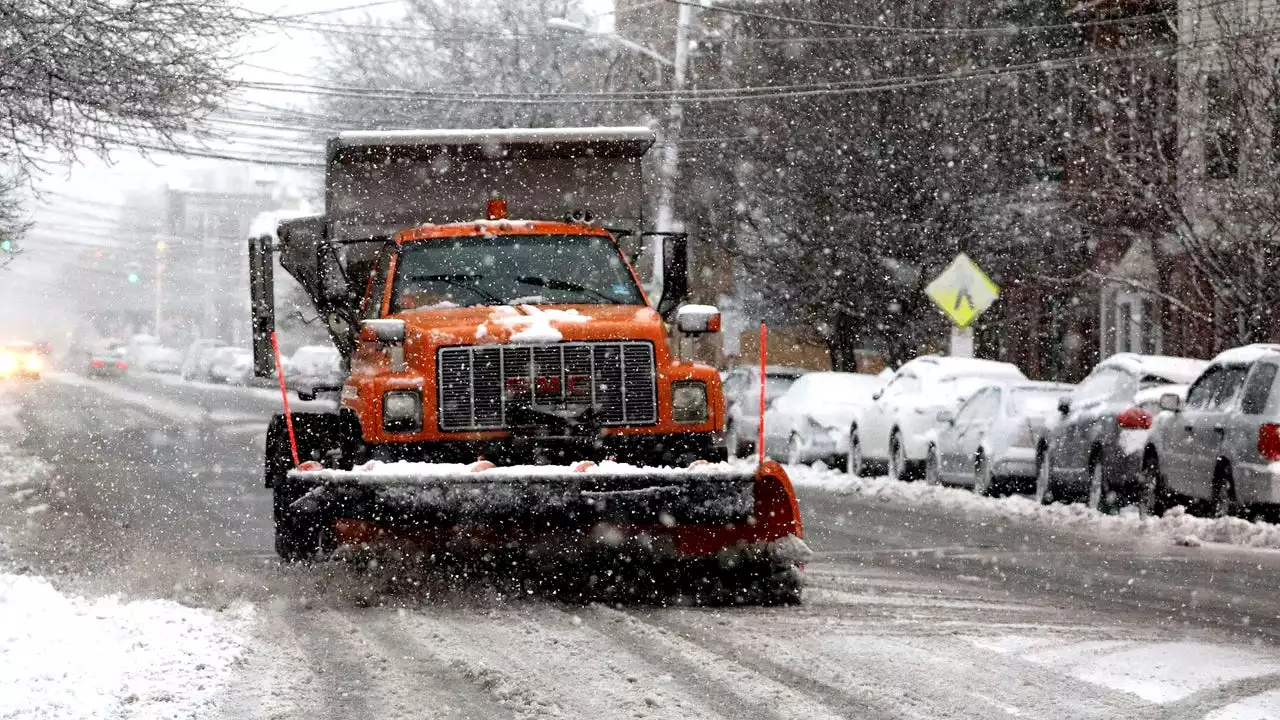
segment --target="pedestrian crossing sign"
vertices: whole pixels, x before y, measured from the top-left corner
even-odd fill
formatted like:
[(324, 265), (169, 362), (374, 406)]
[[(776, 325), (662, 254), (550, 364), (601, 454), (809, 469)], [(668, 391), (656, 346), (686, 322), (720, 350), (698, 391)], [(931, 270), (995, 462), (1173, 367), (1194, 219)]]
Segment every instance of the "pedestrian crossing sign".
[(969, 327), (978, 316), (992, 305), (999, 295), (999, 289), (967, 255), (960, 253), (952, 264), (927, 286), (926, 293), (953, 322), (957, 327), (963, 329)]

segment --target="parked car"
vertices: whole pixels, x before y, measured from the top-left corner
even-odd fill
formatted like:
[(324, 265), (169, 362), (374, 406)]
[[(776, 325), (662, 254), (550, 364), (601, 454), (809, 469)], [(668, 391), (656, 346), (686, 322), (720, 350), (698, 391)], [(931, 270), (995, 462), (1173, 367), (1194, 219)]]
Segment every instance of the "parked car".
[(242, 348), (226, 346), (217, 349), (210, 355), (208, 377), (211, 382), (227, 384), (243, 384), (252, 373), (253, 357), (251, 352)]
[[(758, 436), (760, 413), (761, 372), (759, 366), (742, 366), (729, 371), (724, 382), (724, 393), (726, 409), (726, 444), (730, 456), (741, 456), (754, 451)], [(764, 388), (766, 404), (775, 400), (788, 390), (799, 378), (809, 371), (797, 368), (778, 366), (765, 366)]]
[(332, 387), (341, 386), (345, 375), (342, 366), (342, 358), (337, 349), (330, 346), (315, 345), (299, 347), (288, 360), (285, 368), (287, 380), (290, 386), (302, 392), (307, 392), (318, 386)]
[(884, 469), (892, 479), (906, 480), (922, 476), (928, 456), (930, 436), (940, 410), (954, 410), (960, 402), (982, 387), (994, 381), (1026, 381), (1024, 374), (1013, 364), (987, 360), (926, 355), (910, 361), (898, 369), (886, 386), (873, 397), (873, 401), (859, 416), (851, 428), (846, 468), (850, 474), (861, 475)]
[(979, 495), (1029, 491), (1034, 488), (1036, 476), (1036, 448), (1047, 424), (1056, 413), (1059, 398), (1073, 390), (1069, 383), (1029, 382), (994, 384), (982, 388), (969, 397), (956, 411), (944, 410), (938, 413), (939, 427), (929, 452), (926, 468), (926, 481), (932, 484), (943, 483), (970, 487)]
[(176, 349), (161, 345), (156, 345), (141, 349), (132, 364), (136, 368), (150, 372), (175, 374), (180, 371), (183, 360), (183, 354)]
[(102, 378), (115, 378), (124, 375), (130, 366), (127, 360), (127, 348), (120, 346), (104, 346), (96, 349), (91, 353), (86, 371), (88, 376)]
[(199, 339), (190, 344), (184, 356), (181, 369), (181, 375), (184, 380), (191, 381), (208, 381), (209, 362), (212, 358), (213, 351), (222, 346), (219, 341), (210, 339)]
[(820, 459), (829, 462), (843, 462), (847, 454), (848, 428), (861, 409), (871, 402), (871, 397), (886, 384), (887, 379), (874, 375), (838, 372), (815, 372), (803, 375), (784, 393), (769, 405), (765, 415), (766, 451), (772, 456), (783, 456), (791, 464), (810, 463)]
[(1184, 394), (1164, 393), (1159, 404), (1164, 411), (1157, 416), (1143, 453), (1143, 510), (1158, 515), (1175, 500), (1187, 498), (1193, 508), (1207, 504), (1210, 512), (1217, 516), (1234, 515), (1246, 510), (1273, 509), (1280, 504), (1280, 489), (1276, 485), (1275, 463), (1280, 462), (1280, 391), (1277, 383), (1280, 366), (1280, 345), (1259, 344), (1227, 350), (1214, 358)]
[(1152, 426), (1153, 413), (1140, 402), (1151, 403), (1153, 394), (1141, 392), (1159, 387), (1191, 383), (1207, 365), (1205, 361), (1174, 357), (1121, 353), (1113, 356), (1098, 364), (1071, 394), (1059, 402), (1059, 418), (1047, 434), (1037, 453), (1037, 498), (1044, 504), (1058, 499), (1073, 500), (1084, 499), (1091, 508), (1104, 509), (1137, 500), (1141, 493), (1141, 463), (1146, 434)]

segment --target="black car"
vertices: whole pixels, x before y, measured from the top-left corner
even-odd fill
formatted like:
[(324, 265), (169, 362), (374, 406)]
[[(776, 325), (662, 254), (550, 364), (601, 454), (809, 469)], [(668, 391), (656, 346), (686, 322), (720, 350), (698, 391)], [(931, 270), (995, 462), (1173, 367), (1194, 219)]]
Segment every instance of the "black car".
[(1203, 360), (1123, 353), (1115, 355), (1096, 366), (1071, 394), (1059, 401), (1059, 416), (1046, 433), (1037, 450), (1037, 497), (1041, 502), (1086, 500), (1090, 507), (1100, 509), (1129, 500), (1137, 501), (1141, 493), (1141, 456), (1153, 418), (1151, 410), (1141, 406), (1137, 395), (1146, 389), (1161, 386), (1184, 385), (1195, 379), (1207, 364)]

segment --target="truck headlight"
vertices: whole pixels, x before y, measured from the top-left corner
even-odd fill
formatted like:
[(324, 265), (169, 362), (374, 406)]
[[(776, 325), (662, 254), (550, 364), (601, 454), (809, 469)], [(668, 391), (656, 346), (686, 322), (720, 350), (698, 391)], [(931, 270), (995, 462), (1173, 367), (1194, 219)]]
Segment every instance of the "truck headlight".
[(390, 432), (415, 432), (420, 430), (422, 426), (422, 402), (420, 392), (415, 390), (392, 390), (383, 394), (383, 429)]
[(8, 375), (16, 371), (18, 363), (15, 355), (8, 352), (0, 352), (0, 376)]
[(675, 422), (683, 424), (695, 424), (707, 422), (708, 417), (707, 396), (706, 383), (699, 381), (674, 383), (672, 387), (672, 411)]

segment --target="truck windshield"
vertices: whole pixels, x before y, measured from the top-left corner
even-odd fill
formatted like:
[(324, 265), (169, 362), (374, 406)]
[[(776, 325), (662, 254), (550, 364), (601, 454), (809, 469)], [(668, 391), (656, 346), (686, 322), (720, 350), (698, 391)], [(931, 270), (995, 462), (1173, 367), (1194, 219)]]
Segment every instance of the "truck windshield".
[(641, 305), (645, 302), (631, 274), (609, 237), (584, 235), (521, 235), (517, 236), (470, 237), (422, 241), (404, 248), (398, 263), (391, 305), (393, 312), (413, 309), (506, 304), (616, 304)]

